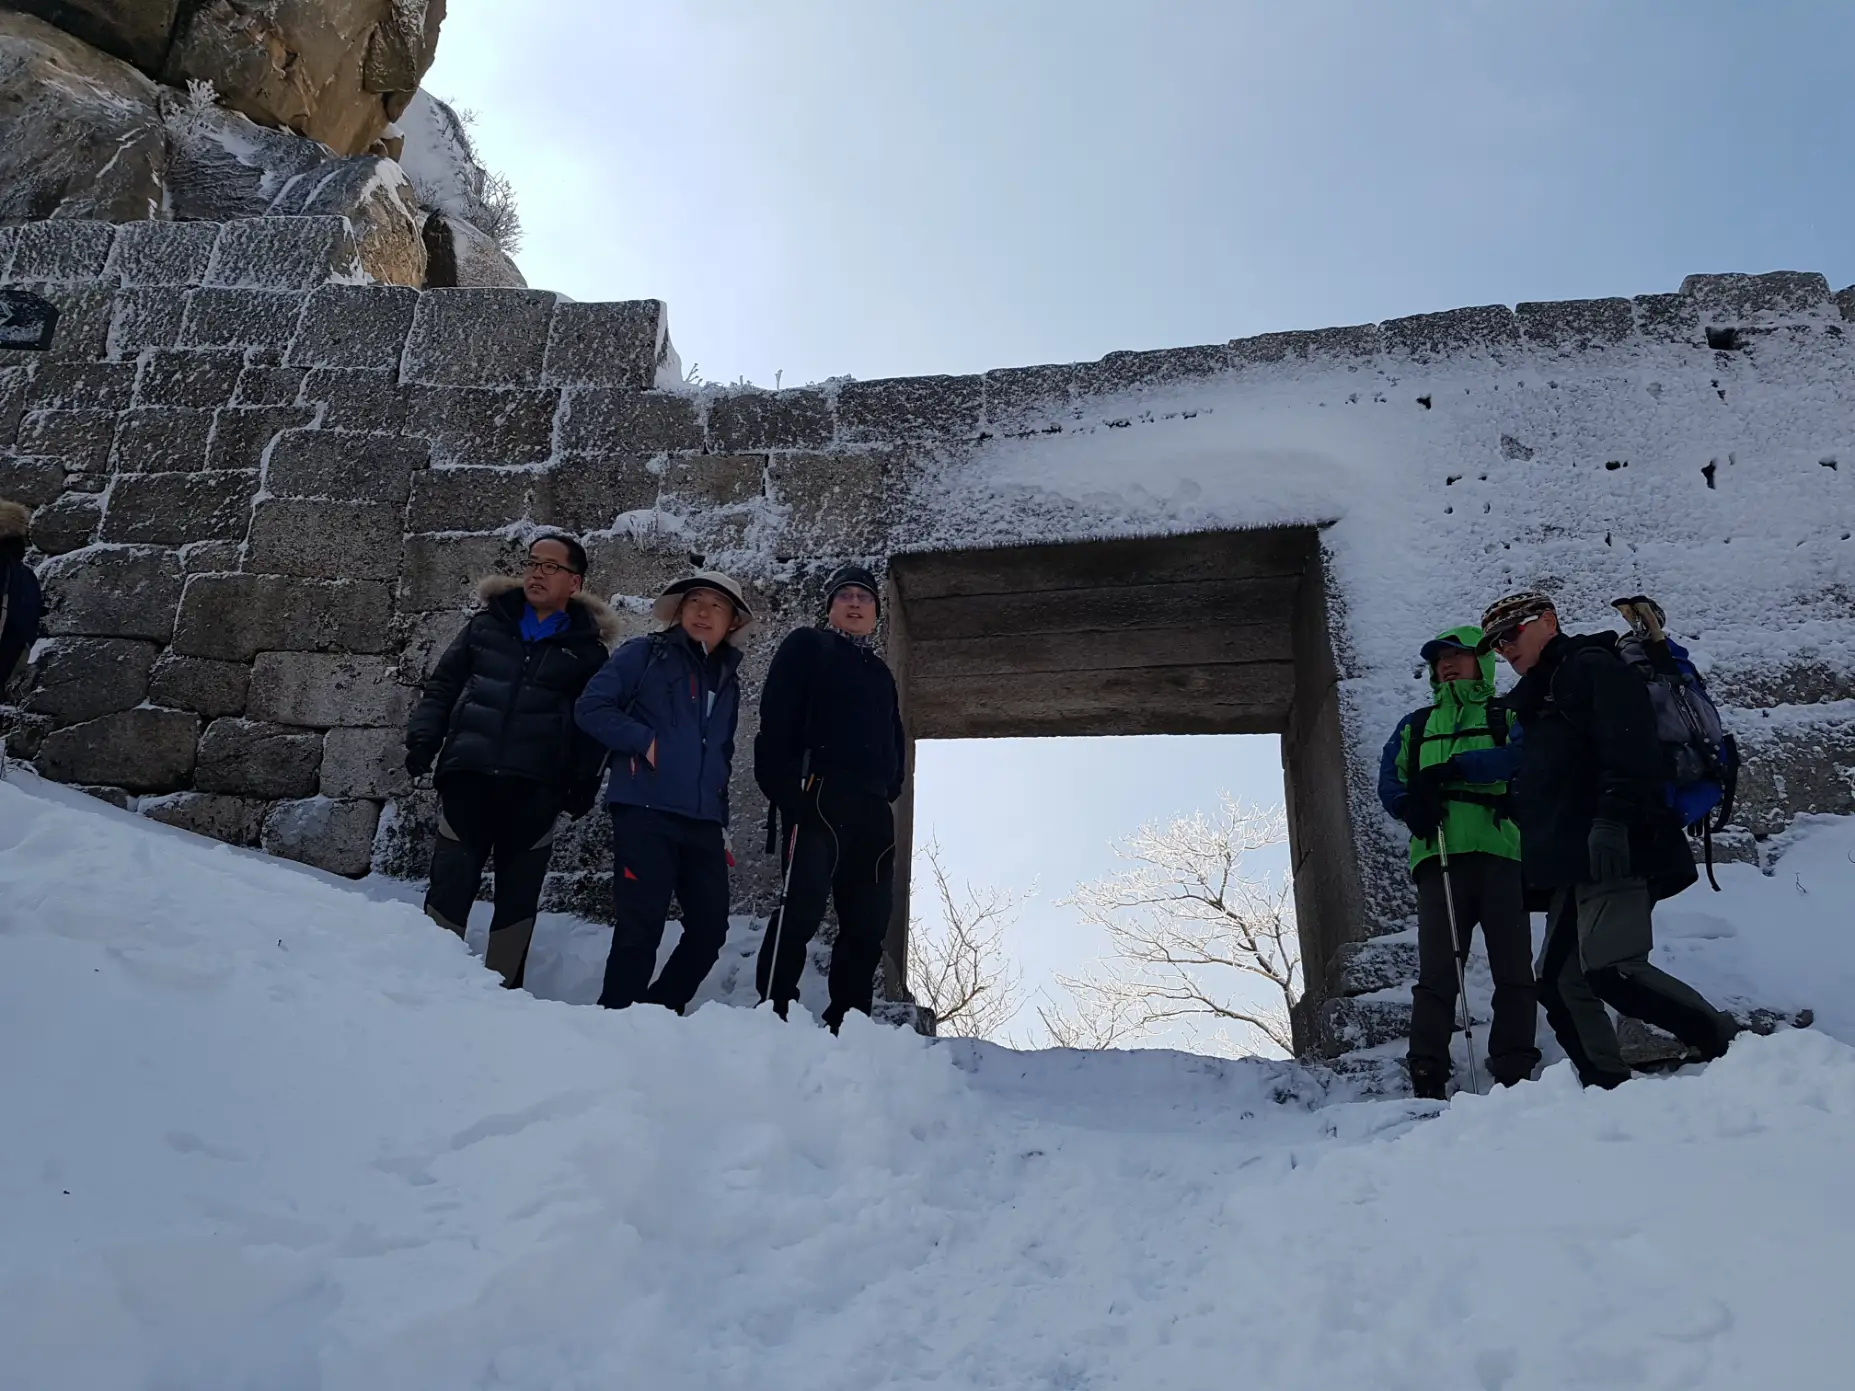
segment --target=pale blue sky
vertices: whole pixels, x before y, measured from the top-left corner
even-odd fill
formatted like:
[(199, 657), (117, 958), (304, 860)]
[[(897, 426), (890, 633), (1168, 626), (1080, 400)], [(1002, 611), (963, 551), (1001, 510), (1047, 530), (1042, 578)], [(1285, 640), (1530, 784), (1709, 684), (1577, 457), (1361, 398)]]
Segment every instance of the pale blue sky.
[[(1837, 289), (1855, 279), (1855, 209), (1844, 156), (1855, 113), (1855, 5), (1604, 0), (1280, 0), (702, 0), (452, 0), (430, 90), (478, 111), (481, 152), (516, 184), (529, 237), (521, 262), (531, 282), (585, 299), (664, 298), (681, 357), (717, 382), (955, 372), (1204, 342), (1478, 304), (1672, 290), (1691, 271), (1821, 270)], [(1271, 800), (1281, 794), (1275, 740), (1153, 748), (1143, 743), (930, 751), (923, 761), (919, 825), (936, 827), (958, 872), (1044, 889), (1018, 937), (1037, 974), (1095, 949), (1051, 903), (1142, 818), (1211, 805), (1220, 787)]]

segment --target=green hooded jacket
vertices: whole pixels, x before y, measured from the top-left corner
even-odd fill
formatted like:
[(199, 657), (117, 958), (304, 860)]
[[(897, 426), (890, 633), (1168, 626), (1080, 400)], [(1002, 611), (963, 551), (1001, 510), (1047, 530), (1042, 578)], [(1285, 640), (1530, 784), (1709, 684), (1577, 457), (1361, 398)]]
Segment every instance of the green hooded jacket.
[[(1490, 703), (1494, 698), (1495, 656), (1490, 652), (1478, 654), (1478, 678), (1466, 681), (1439, 683), (1432, 663), (1431, 680), (1435, 701), (1424, 722), (1417, 767), (1429, 767), (1448, 761), (1453, 755), (1498, 747), (1490, 727)], [(1505, 797), (1508, 783), (1455, 781), (1445, 784), (1446, 801), (1442, 826), (1451, 854), (1486, 853), (1516, 860), (1520, 859), (1520, 835), (1515, 822), (1492, 803)], [(1418, 712), (1413, 712), (1395, 730), (1381, 760), (1380, 794), (1394, 816), (1412, 778), (1411, 750)], [(1436, 640), (1457, 643), (1473, 651), (1484, 637), (1480, 627), (1466, 625), (1441, 632)], [(1413, 874), (1424, 861), (1440, 855), (1437, 839), (1410, 838), (1410, 864)], [(1514, 715), (1496, 705), (1493, 717), (1504, 722), (1509, 733), (1515, 724)]]

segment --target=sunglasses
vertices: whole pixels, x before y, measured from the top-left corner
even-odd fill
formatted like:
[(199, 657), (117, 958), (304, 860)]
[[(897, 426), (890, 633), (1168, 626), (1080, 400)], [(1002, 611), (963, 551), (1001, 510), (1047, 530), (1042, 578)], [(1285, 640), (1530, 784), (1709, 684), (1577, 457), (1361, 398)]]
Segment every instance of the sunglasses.
[(1524, 631), (1534, 623), (1537, 619), (1529, 619), (1504, 630), (1492, 638), (1491, 647), (1497, 650), (1504, 650), (1514, 645)]

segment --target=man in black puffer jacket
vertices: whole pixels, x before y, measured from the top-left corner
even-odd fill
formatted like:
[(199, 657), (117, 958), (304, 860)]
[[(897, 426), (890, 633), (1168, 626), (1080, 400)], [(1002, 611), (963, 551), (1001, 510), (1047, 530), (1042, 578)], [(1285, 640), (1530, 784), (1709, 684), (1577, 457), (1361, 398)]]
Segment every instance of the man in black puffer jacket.
[(755, 779), (781, 818), (782, 871), (791, 869), (785, 905), (768, 924), (756, 975), (760, 993), (783, 1017), (798, 992), (806, 951), (831, 897), (835, 900), (839, 930), (831, 961), (825, 1021), (835, 1033), (849, 1009), (871, 1012), (874, 980), (893, 906), (896, 838), (892, 804), (902, 789), (905, 743), (894, 679), (873, 644), (879, 609), (876, 582), (868, 570), (850, 565), (837, 571), (826, 584), (827, 626), (796, 630), (781, 644), (763, 688), (755, 750)]
[(1613, 1087), (1630, 1077), (1605, 1005), (1668, 1031), (1706, 1059), (1723, 1055), (1738, 1028), (1690, 986), (1651, 964), (1653, 903), (1681, 892), (1698, 878), (1684, 832), (1664, 797), (1670, 762), (1659, 738), (1647, 685), (1617, 654), (1617, 634), (1562, 635), (1551, 599), (1535, 590), (1497, 600), (1483, 616), (1484, 646), (1495, 649), (1523, 678), (1504, 701), (1519, 722), (1519, 764), (1511, 785), (1515, 819), (1520, 827), (1523, 874), (1529, 889), (1550, 892), (1550, 916), (1537, 989), (1549, 1023), (1584, 1084)]
[(406, 767), (416, 777), (437, 765), (434, 781), (442, 805), (425, 909), (436, 922), (463, 937), (486, 861), (495, 858), (495, 903), (485, 961), (512, 989), (520, 986), (559, 815), (564, 809), (576, 819), (593, 807), (604, 759), (604, 748), (577, 729), (572, 711), (581, 691), (602, 666), (618, 625), (609, 607), (583, 592), (586, 551), (572, 537), (549, 535), (531, 544), (523, 581), (492, 575), (478, 588), (483, 605), (435, 665), (408, 720)]

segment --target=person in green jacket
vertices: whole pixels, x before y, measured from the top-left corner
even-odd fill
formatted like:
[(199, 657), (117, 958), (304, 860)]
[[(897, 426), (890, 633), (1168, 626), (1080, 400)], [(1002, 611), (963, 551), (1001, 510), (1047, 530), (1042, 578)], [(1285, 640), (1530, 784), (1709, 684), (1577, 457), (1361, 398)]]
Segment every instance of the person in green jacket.
[[(1465, 961), (1474, 925), (1481, 925), (1495, 987), (1487, 1063), (1490, 1075), (1507, 1086), (1526, 1079), (1540, 1060), (1536, 1037), (1536, 988), (1532, 965), (1531, 932), (1521, 876), (1519, 831), (1506, 810), (1507, 782), (1519, 760), (1514, 718), (1494, 699), (1494, 656), (1476, 652), (1484, 634), (1477, 626), (1467, 625), (1446, 631), (1421, 648), (1421, 657), (1429, 668), (1435, 703), (1404, 717), (1382, 752), (1379, 783), (1380, 802), (1411, 831), (1410, 862), (1418, 899), (1419, 979), (1413, 989), (1412, 1027), (1407, 1064), (1415, 1096), (1442, 1100), (1451, 1072), (1449, 1040), (1455, 1025), (1458, 988), (1457, 963), (1446, 892), (1452, 893)], [(1450, 857), (1447, 883), (1441, 870), (1443, 841)]]

